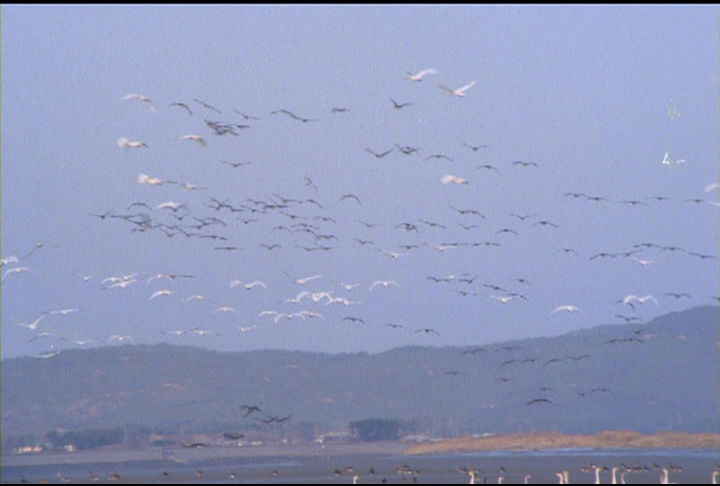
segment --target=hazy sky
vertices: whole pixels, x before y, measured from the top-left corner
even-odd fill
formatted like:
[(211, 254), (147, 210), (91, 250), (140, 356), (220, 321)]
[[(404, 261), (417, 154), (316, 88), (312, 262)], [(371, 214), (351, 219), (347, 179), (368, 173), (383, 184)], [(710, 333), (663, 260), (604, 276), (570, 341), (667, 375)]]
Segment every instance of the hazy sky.
[[(274, 348), (333, 352), (380, 351), (403, 345), (474, 345), (527, 337), (552, 336), (600, 324), (649, 319), (668, 312), (718, 302), (719, 164), (718, 7), (338, 6), (79, 7), (3, 5), (2, 10), (2, 275), (2, 356), (39, 355), (55, 350), (122, 344), (118, 336), (131, 336), (134, 342), (192, 344), (228, 351)], [(462, 97), (450, 96), (439, 85), (455, 89), (471, 84)], [(442, 184), (445, 174), (463, 178), (468, 184)], [(404, 77), (434, 67), (419, 83)], [(122, 138), (148, 146), (120, 147)], [(164, 183), (139, 183), (140, 173)], [(201, 135), (208, 146), (180, 136)], [(125, 98), (129, 94), (145, 95), (151, 102)], [(159, 205), (170, 202), (183, 205), (175, 211)], [(580, 311), (554, 310), (569, 304)], [(303, 284), (295, 280), (319, 275)]]

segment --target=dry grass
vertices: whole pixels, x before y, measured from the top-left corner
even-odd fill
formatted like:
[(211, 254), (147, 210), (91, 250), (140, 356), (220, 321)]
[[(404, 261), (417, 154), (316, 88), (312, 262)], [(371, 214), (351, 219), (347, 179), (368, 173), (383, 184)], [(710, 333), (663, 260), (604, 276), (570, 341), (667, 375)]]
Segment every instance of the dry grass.
[(483, 437), (477, 437), (467, 436), (408, 447), (404, 454), (416, 454), (481, 451), (486, 450), (523, 450), (565, 448), (666, 448), (670, 447), (687, 448), (707, 448), (720, 450), (720, 434), (705, 433), (697, 434), (692, 434), (677, 432), (664, 432), (652, 435), (643, 435), (634, 431), (608, 431), (593, 435), (570, 435), (554, 432), (503, 435)]

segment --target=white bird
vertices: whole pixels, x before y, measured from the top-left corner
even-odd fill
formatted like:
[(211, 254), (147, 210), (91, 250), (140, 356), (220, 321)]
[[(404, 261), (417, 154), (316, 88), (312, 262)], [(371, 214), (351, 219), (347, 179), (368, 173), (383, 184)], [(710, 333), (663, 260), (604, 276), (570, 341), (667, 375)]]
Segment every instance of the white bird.
[(18, 256), (17, 255), (13, 255), (9, 257), (1, 260), (2, 265), (4, 265), (12, 263), (19, 263), (20, 260)]
[(135, 100), (141, 102), (146, 102), (150, 104), (150, 107), (151, 111), (156, 112), (156, 109), (151, 99), (150, 99), (146, 96), (138, 94), (128, 94), (123, 97), (122, 100)]
[(346, 284), (345, 283), (337, 282), (336, 283), (345, 288), (346, 291), (350, 291), (355, 288), (363, 284), (360, 283)]
[(108, 289), (115, 288), (126, 288), (133, 283), (137, 282), (137, 280), (135, 279), (131, 279), (127, 280), (124, 280), (114, 283), (108, 287), (107, 286)]
[(469, 185), (469, 181), (460, 177), (455, 176), (451, 175), (447, 174), (449, 175), (446, 175), (441, 178), (441, 182), (444, 184), (452, 183), (457, 184), (464, 184)]
[(258, 326), (256, 325), (248, 327), (244, 327), (238, 326), (236, 324), (236, 326), (240, 331), (244, 333), (256, 328)]
[(190, 134), (192, 135), (184, 135), (177, 138), (180, 140), (189, 140), (198, 142), (201, 146), (206, 147), (208, 146), (208, 143), (206, 139), (199, 135), (194, 135)]
[(149, 148), (145, 142), (139, 141), (132, 141), (125, 137), (122, 137), (117, 140), (118, 147), (127, 149), (132, 148), (143, 148), (141, 147)]
[(16, 322), (18, 325), (29, 328), (29, 329), (34, 330), (36, 329), (40, 321), (46, 317), (47, 313), (43, 313), (39, 318), (34, 321), (30, 323), (26, 323)]
[(497, 296), (493, 295), (489, 297), (491, 297), (499, 301), (504, 304), (511, 301), (512, 300), (519, 299), (520, 297), (521, 296), (517, 295)]
[(632, 294), (628, 294), (630, 295), (625, 296), (622, 300), (623, 305), (630, 305), (633, 301), (637, 301), (640, 303), (644, 303), (649, 300), (651, 300), (658, 305), (659, 304), (656, 298), (652, 295), (648, 295), (641, 297)]
[(121, 343), (126, 341), (135, 344), (135, 342), (133, 338), (129, 335), (122, 335), (124, 336), (117, 335), (113, 335), (108, 339), (108, 343), (114, 342), (116, 341)]
[(660, 261), (651, 260), (647, 260), (641, 259), (634, 257), (631, 258), (636, 261), (641, 265), (644, 266), (655, 263), (660, 263)]
[(376, 280), (370, 285), (369, 290), (372, 291), (376, 286), (381, 285), (384, 287), (387, 287), (391, 285), (395, 285), (396, 287), (400, 288), (400, 286), (396, 281), (392, 280)]
[(46, 314), (58, 314), (65, 315), (81, 310), (78, 308), (67, 308), (69, 309), (64, 309), (51, 311), (47, 311)]
[(84, 346), (90, 343), (97, 341), (97, 338), (88, 339), (82, 340), (73, 340), (62, 337), (61, 338), (61, 339), (66, 341), (71, 342), (79, 346)]
[(171, 201), (167, 201), (156, 206), (155, 209), (170, 209), (174, 211), (176, 211), (181, 208), (186, 206), (184, 204)]
[[(300, 278), (295, 280), (295, 283), (302, 285), (303, 285), (308, 282), (319, 278), (322, 278), (322, 275), (318, 274), (317, 275), (307, 276), (309, 277)], [(286, 273), (286, 275), (290, 275), (288, 274)]]
[(196, 334), (201, 335), (199, 336), (213, 335), (222, 336), (222, 334), (198, 328), (189, 331), (189, 333)]
[(137, 182), (141, 184), (158, 185), (160, 185), (164, 182), (160, 179), (155, 177), (148, 176), (147, 174), (143, 173), (139, 174), (137, 178)]
[(438, 85), (439, 88), (445, 91), (446, 94), (453, 96), (461, 97), (465, 96), (465, 91), (477, 83), (474, 81), (467, 85), (457, 89), (451, 89), (439, 84)]
[(577, 307), (572, 305), (564, 305), (558, 307), (550, 313), (552, 314), (564, 310), (570, 312), (574, 312), (579, 311), (581, 310)]
[(233, 312), (238, 313), (239, 311), (232, 307), (224, 306), (225, 307), (220, 307), (214, 310), (212, 313), (221, 312)]
[(261, 286), (265, 289), (267, 289), (267, 285), (263, 282), (258, 280), (259, 281), (255, 281), (248, 283), (246, 283), (238, 279), (237, 279), (230, 282), (230, 288), (232, 288), (239, 285), (244, 285), (245, 289), (249, 290), (256, 286)]
[(168, 296), (174, 294), (175, 292), (171, 290), (159, 290), (152, 294), (152, 296), (147, 300), (151, 300), (157, 297), (162, 296)]
[(30, 268), (26, 267), (15, 267), (17, 268), (13, 268), (6, 271), (1, 280), (5, 280), (4, 279), (8, 274), (13, 273), (18, 273), (26, 271), (30, 271)]
[(212, 304), (214, 304), (214, 302), (203, 295), (197, 294), (198, 295), (193, 295), (184, 299), (180, 302), (185, 303), (186, 303), (192, 300), (204, 300)]
[(662, 164), (670, 166), (674, 166), (682, 164), (686, 162), (686, 160), (682, 159), (674, 161), (670, 159), (669, 160), (669, 155), (667, 151), (662, 162)]
[(421, 71), (415, 74), (409, 73), (411, 72), (405, 71), (404, 78), (409, 80), (418, 82), (422, 80), (424, 76), (431, 74), (437, 74), (437, 70), (434, 68), (430, 68)]

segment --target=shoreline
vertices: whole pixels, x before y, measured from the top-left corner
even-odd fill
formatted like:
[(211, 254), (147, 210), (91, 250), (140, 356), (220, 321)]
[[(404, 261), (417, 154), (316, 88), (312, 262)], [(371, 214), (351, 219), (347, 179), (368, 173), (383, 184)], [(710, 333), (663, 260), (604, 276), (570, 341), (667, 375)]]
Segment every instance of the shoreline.
[(693, 434), (681, 432), (662, 432), (651, 435), (645, 435), (632, 431), (606, 431), (593, 435), (575, 435), (551, 432), (514, 434), (480, 437), (466, 436), (429, 443), (424, 443), (409, 447), (404, 453), (408, 455), (459, 452), (491, 451), (498, 450), (513, 451), (526, 450), (565, 449), (594, 449), (619, 448), (623, 449), (642, 448), (702, 448), (720, 450), (720, 434), (706, 433)]
[(323, 447), (317, 444), (297, 444), (230, 447), (209, 446), (195, 449), (161, 448), (139, 449), (104, 449), (74, 452), (50, 452), (2, 455), (1, 462), (4, 467), (21, 466), (35, 466), (111, 462), (158, 461), (166, 460), (180, 462), (222, 458), (281, 457), (306, 457), (360, 455), (414, 455), (492, 451), (526, 451), (560, 449), (586, 449), (679, 448), (720, 450), (720, 434), (706, 433), (693, 434), (678, 432), (663, 432), (652, 435), (645, 435), (631, 431), (608, 431), (593, 435), (575, 435), (552, 432), (497, 435), (481, 437), (468, 436), (418, 443), (394, 441), (342, 443), (329, 443)]

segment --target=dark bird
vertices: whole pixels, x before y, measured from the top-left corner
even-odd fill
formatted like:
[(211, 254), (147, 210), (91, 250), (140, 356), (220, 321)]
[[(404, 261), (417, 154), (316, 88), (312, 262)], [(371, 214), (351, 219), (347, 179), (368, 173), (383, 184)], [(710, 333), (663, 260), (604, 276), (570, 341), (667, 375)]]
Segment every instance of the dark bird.
[(435, 330), (431, 328), (423, 328), (415, 331), (415, 333), (420, 333), (420, 332), (428, 334), (431, 333), (433, 333), (439, 336), (440, 334)]
[(541, 403), (547, 403), (552, 404), (554, 403), (545, 398), (535, 398), (537, 399), (533, 399), (526, 403), (526, 405), (529, 405)]
[(248, 161), (246, 162), (242, 162), (234, 163), (226, 161), (220, 161), (221, 163), (232, 166), (233, 168), (237, 168), (245, 165), (249, 165), (253, 162)]
[(435, 159), (444, 159), (449, 161), (452, 162), (453, 160), (447, 156), (443, 154), (434, 154), (425, 158), (424, 160)]
[(410, 102), (403, 103), (399, 103), (394, 100), (391, 97), (391, 100), (395, 109), (398, 110), (403, 108), (404, 107), (409, 106), (414, 104)]
[(190, 116), (194, 116), (193, 115), (192, 111), (189, 106), (183, 103), (179, 102), (174, 102), (169, 105), (169, 107), (176, 106), (183, 108), (188, 112)]
[(479, 150), (483, 148), (487, 148), (489, 146), (487, 145), (474, 146), (466, 143), (461, 144), (471, 149), (473, 152), (477, 152)]
[(261, 413), (262, 411), (259, 407), (254, 405), (250, 406), (243, 404), (240, 409), (246, 410), (246, 413), (244, 417), (246, 417), (255, 412), (257, 412)]
[(219, 114), (222, 114), (222, 112), (216, 108), (210, 105), (209, 104), (197, 99), (194, 99), (192, 100), (200, 104), (206, 108), (210, 110), (214, 111)]
[(289, 111), (284, 109), (279, 109), (281, 110), (276, 110), (272, 112), (271, 111), (271, 115), (278, 114), (276, 113), (281, 113), (285, 114), (289, 116), (293, 119), (305, 123), (311, 121), (318, 121), (315, 119), (310, 119), (301, 117)]
[(88, 215), (92, 216), (97, 217), (102, 220), (106, 219), (114, 209), (113, 207), (112, 209), (102, 214), (96, 214), (88, 213)]
[(382, 158), (390, 153), (394, 151), (394, 148), (390, 148), (390, 149), (384, 152), (380, 153), (378, 153), (368, 148), (364, 149), (370, 153), (377, 158)]
[(538, 164), (537, 164), (533, 162), (529, 162), (519, 161), (520, 160), (512, 162), (513, 167), (514, 166), (521, 166), (526, 167), (533, 166), (537, 168), (539, 168)]
[(344, 194), (340, 199), (340, 201), (342, 201), (346, 199), (352, 199), (356, 200), (358, 204), (362, 205), (361, 201), (360, 201), (359, 197), (353, 194)]

